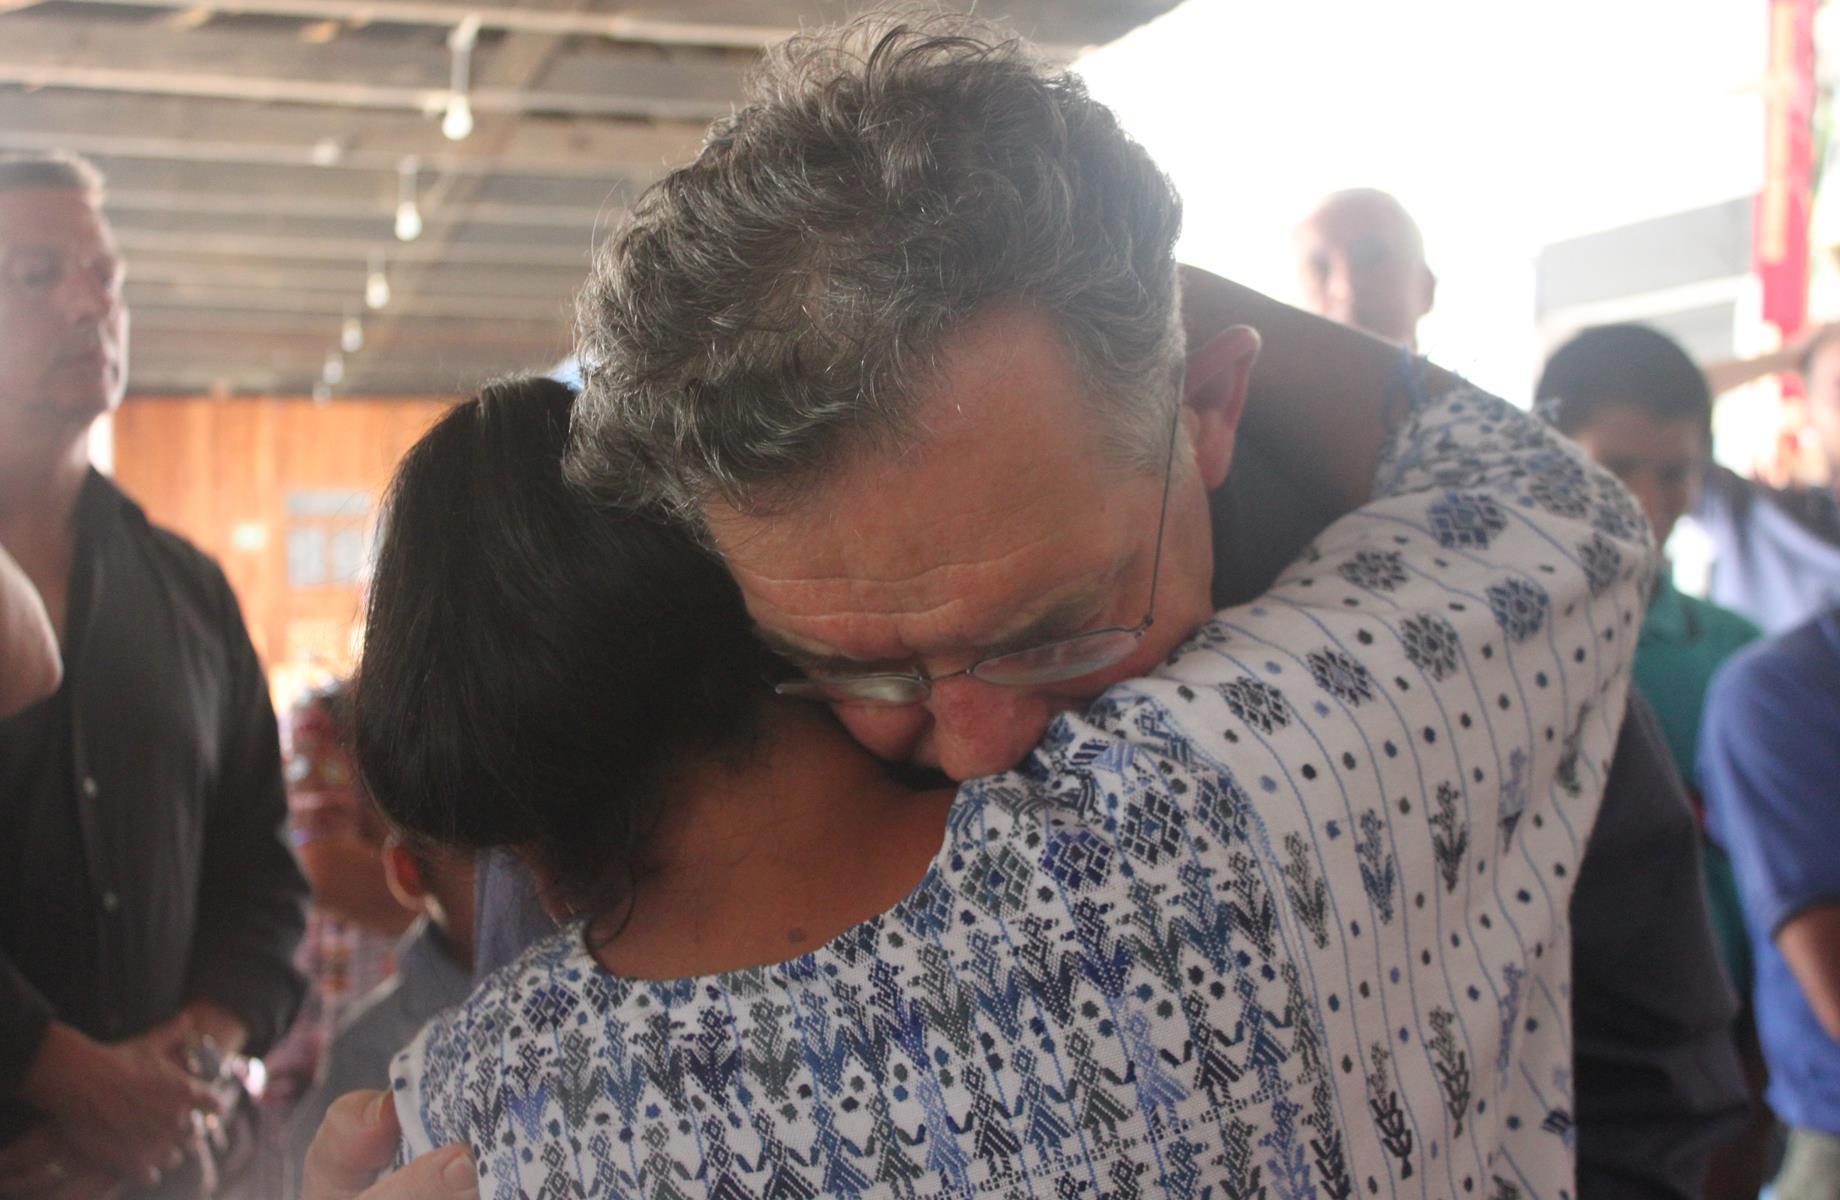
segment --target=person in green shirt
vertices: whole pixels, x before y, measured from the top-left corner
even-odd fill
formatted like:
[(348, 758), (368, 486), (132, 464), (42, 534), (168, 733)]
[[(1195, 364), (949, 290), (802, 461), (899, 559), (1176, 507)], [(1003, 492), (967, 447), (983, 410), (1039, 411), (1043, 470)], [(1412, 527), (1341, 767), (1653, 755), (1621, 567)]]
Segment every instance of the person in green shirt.
[[(1536, 389), (1535, 409), (1627, 485), (1647, 515), (1659, 543), (1665, 543), (1680, 516), (1691, 508), (1711, 457), (1711, 395), (1703, 373), (1674, 341), (1649, 327), (1623, 323), (1584, 330), (1558, 349), (1547, 361)], [(1696, 757), (1704, 699), (1714, 670), (1737, 650), (1761, 635), (1758, 627), (1742, 615), (1678, 591), (1665, 567), (1659, 572), (1638, 644), (1633, 680), (1655, 709), (1673, 759), (1697, 804), (1700, 793)], [(1749, 994), (1750, 954), (1730, 866), (1722, 851), (1708, 842), (1705, 857), (1708, 898), (1722, 958), (1741, 995)]]

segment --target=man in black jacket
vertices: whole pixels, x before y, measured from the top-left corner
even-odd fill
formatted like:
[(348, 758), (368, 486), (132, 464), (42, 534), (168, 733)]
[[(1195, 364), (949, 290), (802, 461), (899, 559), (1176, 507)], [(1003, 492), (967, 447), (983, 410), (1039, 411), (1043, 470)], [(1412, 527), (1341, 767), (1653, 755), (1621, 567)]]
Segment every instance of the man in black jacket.
[(289, 1021), (304, 986), (289, 961), (302, 929), (306, 887), (288, 848), (276, 728), (264, 677), (223, 572), (184, 539), (151, 526), (139, 508), (87, 464), (88, 427), (122, 398), (127, 330), (120, 257), (100, 208), (100, 177), (82, 160), (55, 155), (0, 160), (0, 540), (42, 595), (63, 651), (64, 683), (53, 696), (0, 723), (0, 1123), (0, 1193), (32, 1195), (61, 1188), (92, 1196), (166, 1179), (165, 1196), (196, 1192), (195, 1128), (217, 1108), (206, 1067), (236, 1053), (259, 1053)]

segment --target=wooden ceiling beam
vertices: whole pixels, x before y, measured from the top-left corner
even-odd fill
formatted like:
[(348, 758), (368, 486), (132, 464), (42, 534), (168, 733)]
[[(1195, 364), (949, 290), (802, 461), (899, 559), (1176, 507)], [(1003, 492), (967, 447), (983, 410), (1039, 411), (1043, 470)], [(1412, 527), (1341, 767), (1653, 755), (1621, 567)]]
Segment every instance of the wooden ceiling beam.
[[(191, 213), (209, 215), (248, 215), (345, 220), (374, 220), (388, 223), (393, 217), (395, 202), (394, 196), (372, 202), (325, 198), (307, 193), (278, 191), (271, 193), (241, 194), (218, 191), (147, 191), (110, 187), (106, 198), (110, 212)], [(491, 225), (564, 228), (590, 230), (599, 222), (619, 217), (620, 209), (487, 203), (476, 203), (466, 211), (466, 221)], [(425, 221), (443, 220), (443, 210), (422, 206)]]
[[(32, 16), (0, 18), (0, 81), (35, 88), (47, 87), (439, 114), (451, 98), (448, 53), (442, 46), (388, 45), (350, 37), (328, 45), (245, 31), (180, 31), (140, 22), (69, 21)], [(494, 86), (488, 81), (493, 59), (507, 49), (478, 50), (469, 102), (478, 113), (548, 113), (576, 116), (706, 122), (729, 112), (740, 92), (740, 73), (735, 67), (602, 52), (564, 73), (575, 86), (566, 90), (545, 87), (540, 76), (519, 87)]]
[[(231, 283), (189, 281), (171, 282), (131, 278), (126, 288), (126, 303), (138, 319), (153, 309), (206, 310), (220, 312), (297, 314), (308, 319), (328, 316), (340, 320), (355, 307), (357, 291), (323, 292), (252, 289)], [(469, 296), (425, 291), (393, 301), (386, 310), (390, 320), (462, 318), (536, 324), (549, 328), (565, 328), (570, 321), (569, 298), (563, 294), (548, 300), (529, 299), (515, 300), (503, 296), (483, 295)]]
[[(129, 281), (209, 287), (213, 286), (302, 293), (336, 293), (355, 301), (362, 294), (366, 265), (356, 262), (340, 264), (282, 260), (196, 256), (152, 252), (135, 254), (128, 273)], [(515, 302), (536, 302), (561, 306), (571, 303), (582, 282), (583, 271), (573, 268), (502, 267), (453, 264), (430, 271), (426, 281), (427, 294), (447, 296), (499, 296)]]
[[(620, 42), (658, 46), (758, 50), (797, 32), (791, 26), (669, 20), (619, 13), (546, 9), (520, 5), (481, 5), (422, 2), (418, 0), (212, 0), (209, 6), (219, 12), (294, 17), (304, 19), (421, 26), (450, 29), (471, 18), (487, 29), (558, 36), (585, 36)], [(194, 8), (199, 0), (75, 0), (71, 2), (177, 10)]]
[(488, 153), (475, 141), (447, 142), (432, 118), (366, 110), (321, 110), (173, 97), (148, 97), (127, 105), (111, 96), (0, 89), (0, 147), (19, 149), (62, 149), (109, 157), (249, 164), (276, 164), (370, 171), (394, 171), (404, 156), (416, 155), (424, 169), (443, 173), (533, 175), (644, 182), (696, 154), (706, 129), (700, 124), (549, 118), (521, 119), (515, 137)]
[[(171, 161), (90, 156), (105, 176), (111, 198), (132, 194), (153, 198), (162, 195), (259, 197), (276, 200), (314, 198), (351, 206), (396, 204), (399, 182), (398, 171), (329, 171), (312, 166), (229, 163), (183, 163)], [(636, 190), (624, 181), (518, 176), (492, 181), (481, 200), (510, 209), (530, 209), (540, 222), (566, 214), (591, 224), (623, 209)]]
[(485, 245), (463, 239), (441, 248), (419, 242), (388, 245), (369, 239), (306, 238), (272, 235), (175, 233), (117, 228), (117, 239), (126, 253), (131, 271), (136, 254), (144, 251), (195, 256), (249, 257), (303, 260), (313, 262), (347, 261), (365, 264), (374, 251), (385, 250), (386, 263), (392, 266), (405, 263), (456, 263), (513, 267), (576, 268), (586, 277), (590, 250), (586, 243), (575, 249), (518, 245)]

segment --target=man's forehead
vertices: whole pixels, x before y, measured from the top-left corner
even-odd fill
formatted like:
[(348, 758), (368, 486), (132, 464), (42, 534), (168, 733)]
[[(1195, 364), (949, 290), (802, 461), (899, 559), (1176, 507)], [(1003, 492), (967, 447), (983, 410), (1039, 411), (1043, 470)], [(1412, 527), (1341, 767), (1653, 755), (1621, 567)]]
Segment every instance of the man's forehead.
[(44, 187), (0, 189), (0, 241), (18, 244), (98, 244), (112, 250), (115, 246), (115, 239), (106, 217), (88, 195), (80, 189)]
[(1633, 404), (1612, 402), (1603, 406), (1574, 432), (1578, 440), (1631, 460), (1650, 461), (1670, 460), (1685, 454), (1696, 456), (1704, 453), (1705, 432), (1696, 417), (1689, 415), (1665, 415), (1648, 411)]
[(762, 622), (778, 627), (782, 619), (842, 612), (950, 620), (952, 610), (1011, 589), (1027, 591), (1053, 582), (1062, 563), (1077, 566), (1087, 555), (1091, 520), (1077, 488), (1033, 486), (1028, 469), (1019, 469), (1008, 494), (992, 492), (982, 481), (967, 479), (961, 488), (929, 486), (913, 473), (890, 470), (875, 495), (860, 487), (826, 494), (798, 512), (751, 518), (730, 510), (705, 510), (714, 541)]
[(1296, 228), (1299, 241), (1347, 248), (1359, 243), (1383, 243), (1388, 246), (1417, 251), (1419, 237), (1415, 224), (1398, 204), (1364, 196), (1355, 196), (1333, 200), (1317, 209)]
[(864, 657), (898, 653), (897, 645), (994, 637), (1023, 610), (1054, 601), (1077, 584), (1114, 568), (1122, 547), (1133, 542), (1125, 521), (1142, 515), (1142, 494), (1159, 491), (1162, 478), (1124, 479), (1108, 460), (1074, 360), (1050, 320), (1027, 310), (1011, 309), (985, 315), (945, 345), (940, 368), (917, 398), (913, 439), (899, 449), (865, 449), (785, 511), (752, 516), (715, 502), (704, 507), (709, 528), (761, 625)]

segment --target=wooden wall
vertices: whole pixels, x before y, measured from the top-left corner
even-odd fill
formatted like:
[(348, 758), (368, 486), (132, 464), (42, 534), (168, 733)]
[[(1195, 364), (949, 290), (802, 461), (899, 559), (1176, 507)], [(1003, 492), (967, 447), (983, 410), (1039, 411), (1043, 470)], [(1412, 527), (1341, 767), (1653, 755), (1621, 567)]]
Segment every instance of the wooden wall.
[(300, 688), (349, 671), (358, 622), (362, 571), (354, 570), (353, 553), (361, 544), (366, 563), (374, 511), (398, 459), (449, 405), (442, 399), (340, 400), (320, 406), (306, 399), (135, 397), (124, 404), (114, 421), (115, 478), (146, 510), (152, 521), (180, 533), (220, 562), (238, 596), (253, 640), (268, 670), (278, 705), (288, 703)]

